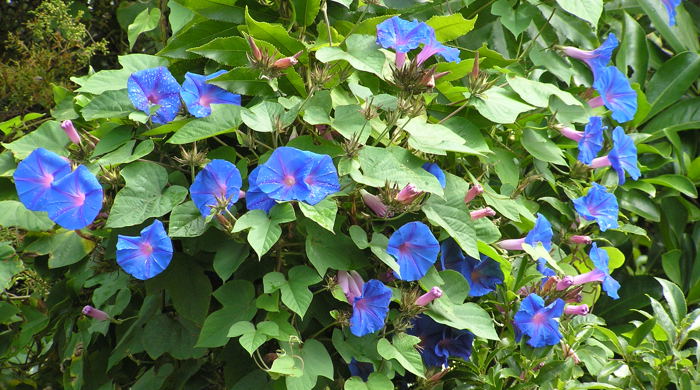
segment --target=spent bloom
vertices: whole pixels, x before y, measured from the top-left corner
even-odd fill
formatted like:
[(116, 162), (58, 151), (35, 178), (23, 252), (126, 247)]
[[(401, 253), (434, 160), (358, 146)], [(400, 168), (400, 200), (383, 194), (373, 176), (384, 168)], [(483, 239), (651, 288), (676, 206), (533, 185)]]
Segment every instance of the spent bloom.
[(260, 169), (260, 165), (250, 172), (248, 176), (249, 188), (245, 195), (246, 205), (248, 210), (260, 209), (268, 213), (277, 203), (258, 187), (257, 180), (257, 176)]
[(594, 89), (601, 95), (589, 101), (590, 107), (598, 107), (603, 105), (607, 108), (612, 111), (612, 118), (621, 123), (627, 122), (633, 119), (637, 109), (637, 93), (630, 85), (629, 81), (625, 75), (620, 70), (613, 66), (608, 66), (600, 70), (596, 75), (593, 85)]
[(467, 281), (470, 287), (469, 295), (476, 297), (482, 296), (494, 291), (497, 285), (503, 283), (504, 276), (499, 263), (485, 255), (481, 254), (481, 260), (478, 260), (464, 254), (454, 239), (450, 238), (442, 242), (440, 259), (442, 268), (456, 271), (462, 274)]
[(551, 242), (553, 234), (551, 223), (541, 214), (538, 213), (536, 222), (534, 227), (525, 237), (518, 239), (510, 239), (501, 241), (497, 244), (502, 248), (508, 250), (521, 250), (523, 242), (534, 247), (539, 241), (547, 251), (551, 250)]
[(403, 204), (408, 204), (412, 203), (415, 199), (423, 193), (423, 192), (419, 190), (412, 184), (407, 184), (395, 197), (396, 201)]
[(418, 306), (426, 306), (434, 300), (439, 298), (443, 295), (443, 291), (438, 287), (434, 286), (426, 293), (417, 298), (414, 304)]
[(68, 160), (54, 153), (43, 148), (38, 148), (33, 151), (23, 160), (18, 165), (13, 175), (19, 199), (27, 209), (35, 211), (46, 211), (46, 197), (51, 189), (51, 186), (54, 181), (62, 178), (71, 172), (71, 166)]
[(676, 24), (676, 8), (680, 5), (681, 1), (682, 0), (661, 0), (668, 14), (669, 20), (669, 25), (671, 26), (675, 26)]
[(460, 55), (459, 49), (446, 46), (439, 42), (436, 38), (435, 31), (430, 27), (428, 39), (422, 49), (416, 57), (416, 61), (418, 65), (422, 64), (426, 60), (435, 54), (439, 55), (448, 62), (451, 62), (460, 63), (459, 53)]
[(620, 185), (625, 184), (625, 172), (627, 172), (633, 180), (637, 180), (642, 175), (637, 165), (637, 149), (632, 138), (625, 134), (624, 130), (620, 127), (616, 127), (613, 132), (613, 146), (608, 155), (594, 159), (589, 166), (592, 168), (598, 168), (607, 166), (611, 166), (616, 172), (618, 176), (618, 181)]
[(422, 168), (430, 173), (434, 176), (436, 177), (442, 188), (446, 188), (446, 177), (444, 173), (438, 165), (434, 163), (427, 162), (422, 165)]
[(389, 310), (389, 306), (392, 295), (392, 290), (378, 280), (373, 279), (366, 282), (362, 287), (362, 295), (353, 299), (352, 303), (353, 309), (353, 313), (350, 319), (350, 330), (353, 335), (360, 337), (380, 330), (384, 325), (385, 320)]
[(76, 170), (53, 182), (46, 201), (46, 210), (50, 219), (65, 228), (73, 230), (85, 228), (93, 222), (102, 208), (103, 196), (103, 189), (96, 177), (85, 166), (80, 165)]
[(168, 267), (173, 255), (173, 248), (171, 239), (167, 234), (161, 221), (156, 219), (152, 224), (142, 229), (139, 236), (130, 236), (118, 235), (116, 258), (118, 263), (123, 270), (137, 279), (144, 280), (152, 278), (159, 274)]
[(210, 116), (211, 112), (211, 104), (226, 104), (241, 105), (241, 99), (240, 95), (232, 93), (212, 84), (206, 82), (227, 72), (224, 69), (206, 76), (188, 72), (185, 75), (185, 80), (180, 91), (180, 94), (190, 114), (198, 118)]
[(355, 271), (341, 271), (343, 270), (337, 272), (337, 283), (341, 288), (345, 295), (348, 302), (350, 303), (354, 302), (354, 299), (361, 296), (364, 284), (364, 281), (360, 275)]
[(73, 143), (78, 145), (81, 144), (81, 140), (79, 135), (76, 129), (71, 120), (63, 120), (65, 121), (61, 122), (60, 126), (66, 134), (71, 141)]
[[(610, 275), (609, 264), (609, 255), (604, 249), (598, 248), (596, 243), (593, 242), (589, 255), (595, 267), (592, 271), (579, 275), (573, 277), (569, 276), (565, 277), (560, 283), (566, 282), (570, 286), (575, 286), (587, 283), (596, 282), (601, 282), (603, 290), (613, 299), (619, 299), (618, 291), (621, 285)], [(565, 285), (558, 285), (557, 288), (562, 290)]]
[(570, 57), (578, 59), (586, 63), (593, 73), (596, 75), (598, 71), (606, 67), (610, 61), (613, 52), (619, 43), (614, 33), (610, 33), (601, 46), (594, 50), (589, 51), (567, 46), (562, 48), (565, 54)]
[(557, 319), (563, 314), (565, 303), (562, 299), (558, 298), (553, 302), (546, 306), (544, 300), (537, 294), (531, 292), (521, 303), (519, 311), (515, 314), (514, 323), (516, 330), (516, 340), (519, 342), (523, 335), (528, 336), (527, 344), (536, 348), (548, 346), (557, 344), (563, 337), (559, 330), (559, 323)]
[(105, 312), (97, 309), (89, 305), (85, 305), (82, 310), (82, 314), (93, 318), (97, 320), (104, 321), (109, 320), (112, 318)]
[(448, 366), (449, 358), (461, 358), (465, 360), (469, 360), (472, 350), (473, 334), (465, 330), (458, 330), (442, 324), (438, 323), (425, 314), (421, 314), (412, 321), (413, 327), (407, 331), (410, 334), (420, 338), (420, 353), (426, 366), (433, 367), (444, 367)]
[(593, 183), (593, 186), (590, 188), (585, 196), (573, 200), (576, 211), (586, 220), (595, 220), (603, 232), (610, 228), (618, 228), (618, 215), (619, 211), (617, 199), (614, 194), (607, 192), (605, 187), (597, 183)]
[(397, 276), (400, 280), (413, 281), (421, 279), (427, 272), (430, 267), (436, 262), (440, 248), (439, 243), (430, 230), (428, 226), (421, 222), (410, 222), (405, 224), (394, 232), (389, 239), (387, 251), (389, 254), (396, 258), (400, 268), (400, 272)]
[(225, 160), (215, 159), (208, 163), (204, 169), (197, 174), (190, 188), (190, 193), (193, 201), (199, 210), (202, 216), (206, 217), (210, 215), (212, 209), (224, 205), (227, 210), (239, 199), (242, 182), (241, 176), (239, 171), (235, 165)]
[(484, 192), (483, 187), (479, 184), (477, 183), (470, 187), (470, 188), (465, 196), (464, 201), (465, 203), (469, 203), (476, 197)]
[(130, 99), (135, 108), (149, 115), (152, 106), (158, 105), (159, 107), (152, 117), (154, 123), (162, 124), (170, 122), (174, 119), (180, 108), (180, 86), (177, 81), (172, 75), (167, 68), (162, 66), (143, 70), (132, 73), (129, 78), (127, 83), (128, 93)]
[(587, 245), (592, 243), (592, 239), (590, 236), (580, 235), (574, 235), (569, 238), (570, 242), (574, 244), (583, 244)]
[(362, 196), (364, 203), (378, 216), (382, 218), (386, 218), (391, 214), (386, 204), (383, 203), (380, 197), (372, 194), (368, 192), (361, 188), (360, 192)]

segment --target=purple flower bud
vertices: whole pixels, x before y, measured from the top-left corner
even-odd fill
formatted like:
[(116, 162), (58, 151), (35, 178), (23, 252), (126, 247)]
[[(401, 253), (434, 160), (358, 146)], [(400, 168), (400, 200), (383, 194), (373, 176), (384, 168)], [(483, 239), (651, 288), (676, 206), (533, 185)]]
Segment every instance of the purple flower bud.
[(576, 244), (582, 244), (587, 245), (591, 243), (592, 243), (592, 238), (588, 236), (582, 235), (575, 235), (570, 237), (570, 242)]
[(413, 202), (417, 197), (424, 192), (418, 190), (413, 184), (408, 184), (396, 195), (395, 199), (399, 202), (403, 204), (409, 204)]
[(61, 127), (64, 131), (71, 141), (72, 143), (77, 144), (81, 144), (81, 140), (79, 135), (71, 120), (65, 120), (61, 123)]
[(570, 276), (565, 276), (565, 277), (557, 282), (557, 284), (556, 288), (560, 291), (565, 290), (574, 285), (574, 281), (572, 277)]
[(470, 212), (471, 219), (474, 220), (486, 217), (495, 216), (496, 212), (492, 209), (489, 206), (485, 208), (480, 209)]
[(524, 243), (525, 239), (526, 238), (521, 238), (517, 239), (511, 239), (503, 240), (497, 243), (498, 246), (503, 249), (508, 250), (522, 250), (522, 244)]
[(362, 296), (362, 291), (364, 284), (362, 277), (355, 271), (345, 272), (347, 271), (339, 271), (337, 275), (337, 279), (338, 283), (345, 294), (347, 299), (349, 303), (353, 303), (355, 298)]
[(298, 58), (302, 53), (302, 51), (298, 52), (292, 56), (282, 58), (274, 62), (272, 66), (273, 67), (277, 69), (282, 70), (291, 67), (295, 65), (299, 62)]
[(97, 309), (89, 305), (86, 305), (82, 310), (82, 314), (93, 318), (97, 320), (103, 321), (110, 320), (110, 316), (105, 312)]
[(479, 184), (477, 183), (470, 188), (465, 196), (464, 200), (465, 204), (470, 202), (476, 197), (480, 195), (484, 192), (483, 187)]
[(385, 218), (389, 216), (389, 212), (387, 207), (378, 196), (368, 193), (367, 191), (361, 190), (362, 197), (364, 202), (376, 215), (380, 217)]
[(564, 310), (564, 313), (568, 315), (587, 315), (589, 312), (589, 307), (586, 303), (581, 305), (567, 305)]
[(435, 286), (431, 290), (417, 298), (414, 305), (421, 306), (425, 306), (434, 300), (441, 297), (443, 295), (443, 291), (439, 287)]

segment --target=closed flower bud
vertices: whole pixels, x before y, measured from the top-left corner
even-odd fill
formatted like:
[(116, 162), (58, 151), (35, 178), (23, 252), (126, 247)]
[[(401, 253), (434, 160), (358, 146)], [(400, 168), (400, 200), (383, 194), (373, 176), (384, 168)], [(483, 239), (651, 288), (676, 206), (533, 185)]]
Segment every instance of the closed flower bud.
[(583, 244), (587, 245), (592, 243), (592, 241), (591, 237), (582, 235), (575, 235), (570, 237), (570, 242), (576, 244)]
[(77, 144), (81, 144), (81, 140), (79, 135), (71, 120), (65, 120), (61, 123), (61, 127), (64, 131), (71, 141), (72, 143)]
[(361, 190), (362, 197), (365, 204), (378, 216), (384, 218), (388, 217), (389, 215), (388, 207), (386, 206), (378, 196), (368, 193), (367, 191)]
[(470, 202), (479, 195), (483, 193), (483, 187), (479, 184), (477, 183), (470, 188), (465, 196), (464, 200), (465, 204)]
[(295, 65), (298, 63), (298, 58), (302, 53), (302, 51), (298, 52), (292, 56), (282, 58), (274, 62), (272, 66), (277, 69), (280, 70), (286, 69)]
[(587, 315), (589, 312), (589, 307), (586, 303), (581, 305), (567, 305), (564, 310), (564, 313), (568, 315)]
[(496, 212), (492, 209), (489, 206), (485, 208), (480, 209), (470, 212), (471, 219), (474, 220), (486, 217), (495, 216)]
[(414, 185), (408, 184), (396, 195), (395, 199), (399, 202), (403, 204), (409, 204), (411, 203), (424, 192), (418, 190)]
[(258, 47), (257, 46), (254, 40), (251, 36), (247, 36), (247, 39), (252, 51), (253, 58), (258, 61), (262, 59), (262, 53)]
[(430, 289), (431, 290), (417, 298), (414, 305), (421, 306), (425, 306), (434, 300), (441, 297), (443, 294), (442, 290), (436, 286)]
[(103, 321), (110, 320), (110, 316), (105, 312), (97, 309), (89, 305), (87, 305), (82, 309), (82, 313), (87, 316), (91, 317), (97, 320)]

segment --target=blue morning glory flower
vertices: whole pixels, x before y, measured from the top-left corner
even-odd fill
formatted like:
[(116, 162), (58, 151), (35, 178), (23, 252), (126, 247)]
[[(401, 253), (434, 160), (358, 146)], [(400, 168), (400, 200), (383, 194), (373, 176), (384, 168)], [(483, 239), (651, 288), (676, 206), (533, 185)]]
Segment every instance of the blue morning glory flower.
[(572, 277), (568, 277), (571, 281), (571, 285), (579, 285), (594, 282), (602, 282), (602, 289), (613, 299), (619, 299), (618, 291), (620, 287), (620, 283), (615, 280), (610, 274), (609, 265), (609, 255), (605, 250), (598, 248), (596, 243), (593, 243), (589, 255), (595, 267), (593, 270), (583, 274)]
[(386, 49), (391, 48), (397, 52), (406, 53), (411, 50), (417, 48), (420, 44), (428, 42), (432, 28), (426, 24), (415, 20), (411, 21), (404, 20), (395, 16), (377, 25), (377, 44)]
[(444, 173), (438, 165), (434, 163), (427, 162), (422, 165), (422, 168), (435, 176), (443, 189), (446, 187), (446, 177)]
[(228, 199), (227, 209), (231, 207), (239, 198), (239, 193), (242, 183), (240, 172), (235, 165), (225, 160), (216, 159), (208, 163), (206, 167), (197, 174), (190, 188), (191, 198), (199, 210), (202, 216), (206, 217), (211, 213), (211, 209), (219, 205), (219, 200)]
[(516, 341), (520, 341), (522, 335), (528, 335), (528, 339), (527, 344), (536, 348), (554, 345), (558, 343), (563, 337), (559, 330), (559, 322), (555, 319), (560, 317), (563, 313), (565, 303), (562, 299), (558, 298), (546, 307), (544, 305), (544, 301), (538, 294), (532, 293), (521, 302), (519, 311), (515, 314), (514, 321), (516, 329)]
[(172, 241), (167, 234), (161, 221), (156, 219), (152, 224), (142, 229), (139, 236), (130, 236), (118, 235), (116, 258), (118, 263), (123, 270), (137, 279), (144, 280), (152, 278), (159, 274), (168, 267), (173, 255)]
[(213, 84), (208, 84), (207, 81), (217, 77), (227, 72), (226, 70), (221, 70), (212, 74), (206, 76), (193, 73), (187, 72), (180, 93), (183, 100), (190, 114), (198, 118), (210, 116), (211, 112), (211, 104), (226, 104), (241, 105), (241, 96), (230, 92)]
[(539, 242), (541, 242), (543, 246), (547, 251), (551, 251), (551, 244), (553, 233), (551, 224), (542, 214), (538, 213), (536, 222), (534, 227), (527, 235), (524, 239), (524, 243), (534, 247)]
[(586, 220), (596, 220), (600, 228), (603, 232), (610, 228), (618, 228), (618, 215), (619, 211), (617, 199), (614, 194), (607, 192), (605, 187), (597, 183), (593, 183), (593, 185), (589, 190), (585, 196), (573, 200), (576, 211)]
[(676, 24), (676, 8), (680, 5), (681, 1), (682, 0), (661, 0), (666, 9), (667, 12), (669, 17), (669, 25), (671, 26), (675, 26)]
[(304, 180), (309, 173), (311, 168), (311, 158), (304, 152), (298, 149), (290, 147), (280, 147), (275, 149), (267, 161), (261, 165), (257, 177), (257, 181), (258, 187), (272, 199), (283, 201), (298, 200), (305, 200), (311, 193), (309, 187)]
[(607, 127), (602, 126), (602, 117), (594, 116), (589, 118), (589, 122), (586, 125), (582, 137), (578, 143), (579, 154), (578, 155), (578, 160), (584, 164), (590, 164), (594, 158), (598, 155), (603, 146), (603, 132)]
[(360, 377), (363, 381), (367, 381), (371, 373), (374, 372), (374, 367), (372, 363), (363, 362), (359, 362), (353, 358), (352, 358), (348, 366), (351, 376), (355, 376)]
[(438, 323), (425, 314), (421, 314), (412, 321), (413, 327), (406, 332), (422, 339), (419, 345), (422, 358), (426, 366), (433, 367), (444, 367), (448, 366), (449, 358), (461, 358), (465, 360), (469, 360), (472, 350), (472, 345), (474, 337), (471, 332), (464, 330), (458, 330), (442, 324)]
[(625, 172), (627, 172), (633, 180), (637, 180), (640, 177), (641, 173), (637, 165), (637, 149), (632, 138), (625, 134), (624, 130), (620, 127), (616, 127), (613, 132), (613, 146), (607, 157), (612, 167), (616, 172), (618, 176), (619, 185), (625, 184)]
[(592, 100), (589, 104), (594, 107), (604, 105), (612, 111), (612, 118), (621, 123), (632, 120), (637, 110), (637, 92), (631, 87), (628, 79), (620, 70), (613, 66), (609, 66), (601, 69), (596, 75), (593, 86), (601, 96)]
[(601, 46), (594, 50), (588, 51), (572, 47), (564, 47), (563, 50), (566, 55), (584, 61), (595, 75), (600, 70), (606, 67), (610, 61), (612, 56), (612, 53), (619, 43), (614, 33), (610, 33)]
[(389, 306), (392, 295), (392, 290), (378, 280), (373, 279), (368, 281), (363, 285), (361, 297), (356, 297), (352, 303), (353, 309), (353, 313), (350, 319), (350, 330), (353, 335), (360, 337), (377, 331), (384, 327), (384, 323), (389, 310)]
[(459, 63), (460, 61), (459, 55), (460, 53), (459, 49), (446, 46), (437, 41), (434, 30), (430, 29), (429, 39), (416, 58), (417, 65), (419, 65), (432, 56), (436, 54), (440, 55), (444, 59), (449, 62)]
[(548, 267), (546, 259), (542, 258), (539, 258), (537, 262), (536, 268), (538, 272), (539, 272), (544, 276), (543, 281), (552, 276), (556, 276), (556, 272), (552, 269)]
[(71, 166), (68, 160), (54, 153), (43, 148), (38, 148), (33, 151), (22, 161), (18, 165), (13, 175), (19, 199), (27, 209), (35, 211), (46, 211), (46, 198), (51, 189), (51, 185), (54, 181), (62, 178), (71, 172)]
[(249, 187), (246, 193), (245, 199), (246, 201), (246, 206), (248, 210), (260, 209), (269, 214), (270, 209), (277, 204), (275, 200), (271, 198), (258, 187), (257, 181), (257, 177), (260, 166), (258, 166), (250, 172), (248, 177)]
[(504, 276), (499, 263), (485, 255), (481, 255), (481, 261), (475, 259), (469, 256), (465, 256), (459, 246), (451, 237), (441, 243), (441, 264), (443, 269), (451, 269), (461, 273), (470, 285), (470, 290), (469, 295), (476, 297), (485, 295), (495, 290), (497, 284), (503, 283)]
[(132, 73), (127, 82), (128, 92), (129, 97), (135, 108), (149, 115), (151, 106), (156, 105), (160, 106), (152, 117), (154, 123), (162, 124), (170, 122), (174, 119), (180, 108), (180, 86), (177, 81), (172, 75), (166, 67), (161, 67), (146, 69)]
[(304, 151), (309, 160), (310, 169), (304, 180), (310, 191), (309, 195), (303, 200), (310, 205), (315, 205), (330, 195), (339, 191), (340, 187), (338, 173), (330, 156)]
[(437, 259), (440, 248), (439, 243), (430, 230), (428, 226), (421, 222), (411, 222), (405, 224), (394, 232), (389, 239), (387, 251), (389, 254), (396, 258), (400, 268), (400, 274), (396, 275), (400, 280), (411, 281), (418, 280), (424, 276)]
[(92, 223), (99, 213), (102, 207), (103, 197), (103, 189), (95, 176), (85, 166), (80, 165), (76, 170), (53, 182), (46, 201), (46, 209), (50, 219), (66, 229), (76, 230), (84, 228)]

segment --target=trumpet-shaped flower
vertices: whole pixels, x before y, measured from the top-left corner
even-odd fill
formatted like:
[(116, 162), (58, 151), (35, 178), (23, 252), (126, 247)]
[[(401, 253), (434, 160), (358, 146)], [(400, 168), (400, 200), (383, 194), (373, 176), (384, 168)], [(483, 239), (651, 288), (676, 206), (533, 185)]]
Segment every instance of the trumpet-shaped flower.
[(246, 206), (248, 210), (260, 209), (268, 213), (277, 203), (258, 187), (257, 180), (257, 176), (261, 166), (258, 166), (249, 173), (248, 177), (249, 187), (245, 197), (246, 202)]
[(563, 337), (559, 330), (559, 323), (557, 319), (563, 314), (565, 303), (562, 299), (558, 298), (546, 307), (544, 301), (539, 295), (532, 293), (525, 298), (521, 303), (519, 311), (515, 314), (514, 321), (516, 332), (516, 340), (519, 341), (523, 335), (528, 336), (527, 344), (536, 348), (548, 346), (557, 344)]
[(397, 53), (406, 53), (411, 50), (416, 48), (420, 45), (429, 41), (432, 28), (426, 24), (415, 20), (411, 21), (404, 20), (396, 16), (377, 24), (377, 44), (386, 49), (390, 48), (394, 49)]
[(54, 153), (43, 148), (37, 148), (29, 154), (29, 156), (19, 163), (13, 175), (19, 199), (27, 209), (35, 211), (46, 211), (46, 199), (51, 188), (51, 184), (56, 180), (60, 179), (71, 172), (71, 166), (68, 160)]
[(170, 237), (167, 235), (162, 223), (156, 219), (152, 224), (142, 229), (139, 236), (129, 236), (119, 235), (116, 247), (117, 249), (116, 256), (117, 262), (123, 270), (137, 279), (144, 280), (152, 278), (159, 274), (168, 267), (173, 255), (173, 249)]
[(472, 345), (474, 337), (469, 331), (454, 329), (448, 326), (438, 323), (427, 315), (421, 314), (413, 320), (413, 327), (407, 331), (410, 334), (421, 338), (420, 347), (420, 352), (425, 365), (431, 367), (444, 367), (448, 366), (449, 358), (461, 358), (465, 360), (469, 360), (472, 350)]
[(190, 193), (193, 201), (204, 218), (211, 213), (212, 208), (215, 208), (225, 201), (227, 210), (239, 199), (242, 182), (240, 173), (235, 165), (225, 160), (216, 159), (208, 163), (206, 167), (197, 174), (190, 188)]
[(592, 116), (589, 120), (585, 127), (581, 138), (578, 142), (578, 150), (579, 148), (578, 160), (584, 164), (590, 164), (592, 161), (598, 154), (602, 148), (603, 144), (603, 132), (607, 127), (602, 126), (602, 118), (597, 116)]
[(524, 238), (514, 239), (509, 239), (501, 241), (497, 244), (500, 247), (507, 250), (522, 250), (522, 244), (525, 243), (531, 246), (536, 246), (539, 241), (547, 251), (551, 250), (551, 242), (553, 234), (551, 223), (542, 215), (538, 213), (536, 222), (534, 227)]
[(612, 56), (612, 53), (618, 45), (618, 41), (614, 33), (610, 33), (601, 46), (594, 50), (588, 51), (572, 47), (564, 47), (563, 49), (564, 53), (570, 57), (578, 59), (586, 63), (591, 70), (595, 74), (601, 69), (605, 68), (608, 64)]
[(444, 59), (449, 62), (459, 63), (460, 61), (459, 55), (460, 53), (459, 49), (446, 46), (439, 42), (436, 38), (435, 31), (431, 28), (429, 31), (429, 36), (427, 42), (417, 56), (416, 59), (418, 65), (422, 64), (425, 61), (432, 56), (436, 54), (440, 55)]
[(668, 14), (669, 20), (669, 25), (671, 26), (675, 26), (676, 24), (676, 8), (680, 5), (681, 1), (682, 0), (661, 0)]
[(95, 176), (86, 167), (81, 165), (74, 171), (55, 181), (52, 185), (46, 200), (46, 209), (50, 219), (65, 228), (73, 230), (85, 228), (92, 223), (99, 213), (102, 207), (103, 197), (103, 189)]
[(446, 188), (446, 177), (444, 173), (437, 164), (428, 162), (427, 162), (423, 164), (422, 168), (430, 173), (436, 177), (442, 188)]
[(226, 104), (241, 105), (241, 99), (240, 95), (229, 92), (215, 85), (206, 82), (227, 72), (226, 70), (221, 70), (212, 74), (206, 76), (193, 73), (187, 72), (181, 89), (180, 94), (190, 114), (198, 118), (210, 116), (211, 112), (211, 104)]
[(610, 275), (609, 264), (609, 255), (605, 250), (598, 248), (596, 243), (593, 243), (589, 255), (595, 267), (592, 271), (573, 277), (566, 277), (571, 279), (571, 285), (579, 285), (592, 282), (602, 282), (602, 288), (607, 294), (609, 296), (614, 299), (619, 299), (618, 291), (621, 285)]
[(146, 69), (132, 73), (127, 82), (128, 94), (131, 101), (135, 108), (149, 115), (151, 114), (150, 110), (152, 106), (159, 105), (159, 107), (152, 117), (152, 122), (162, 124), (167, 123), (173, 120), (177, 114), (180, 108), (180, 86), (177, 81), (172, 75), (166, 67), (161, 67)]
[(482, 296), (494, 291), (497, 285), (503, 282), (504, 276), (499, 263), (485, 255), (481, 254), (481, 260), (478, 260), (464, 254), (454, 239), (449, 238), (441, 243), (441, 265), (443, 269), (452, 269), (462, 274), (470, 285), (469, 295), (476, 297)]
[(585, 220), (595, 220), (598, 224), (601, 231), (605, 231), (610, 228), (616, 228), (619, 226), (617, 217), (619, 212), (618, 203), (614, 194), (607, 192), (605, 187), (597, 183), (593, 183), (593, 185), (585, 196), (578, 198), (573, 201), (576, 210)]
[(637, 92), (631, 87), (628, 79), (620, 70), (613, 66), (609, 66), (599, 70), (596, 75), (593, 86), (598, 92), (600, 96), (588, 102), (593, 107), (604, 105), (612, 111), (612, 118), (621, 123), (627, 122), (633, 119), (637, 109)]
[(304, 153), (307, 157), (309, 162), (310, 168), (303, 180), (309, 189), (309, 193), (307, 197), (302, 200), (311, 205), (315, 205), (330, 195), (339, 191), (340, 189), (339, 179), (337, 171), (330, 156), (304, 151)]
[(620, 185), (625, 184), (625, 172), (627, 172), (633, 180), (637, 180), (641, 174), (640, 170), (637, 166), (637, 149), (632, 138), (625, 134), (623, 128), (616, 127), (613, 132), (613, 147), (608, 155), (594, 159), (589, 166), (593, 168), (598, 168), (606, 166), (611, 166), (616, 172), (618, 176), (618, 181)]
[(430, 230), (429, 227), (421, 222), (410, 222), (397, 229), (390, 237), (388, 244), (387, 252), (391, 255), (396, 258), (400, 268), (400, 272), (397, 276), (400, 280), (411, 281), (418, 280), (424, 276), (437, 259), (440, 248), (439, 243)]
[(353, 313), (350, 319), (350, 330), (353, 335), (360, 337), (380, 330), (384, 325), (385, 320), (389, 310), (389, 306), (393, 292), (381, 282), (377, 280), (373, 279), (366, 282), (362, 288), (362, 295), (354, 298), (352, 303), (353, 309)]
[(310, 160), (306, 153), (298, 149), (290, 147), (278, 147), (272, 154), (266, 162), (260, 166), (257, 177), (257, 181), (258, 187), (272, 199), (283, 201), (307, 199), (311, 192), (309, 187), (304, 180), (310, 171)]

